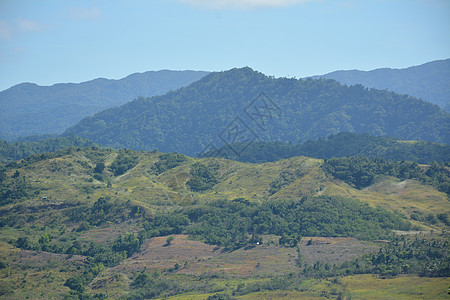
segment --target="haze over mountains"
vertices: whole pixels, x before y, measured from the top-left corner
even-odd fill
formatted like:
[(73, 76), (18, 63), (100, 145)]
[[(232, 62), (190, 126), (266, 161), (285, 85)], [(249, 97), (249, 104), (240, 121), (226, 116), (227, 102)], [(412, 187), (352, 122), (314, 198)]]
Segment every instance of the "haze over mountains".
[[(121, 107), (110, 109), (84, 119), (73, 127), (68, 129), (65, 134), (75, 134), (94, 141), (99, 144), (113, 147), (150, 150), (156, 148), (163, 152), (178, 151), (191, 155), (200, 152), (212, 142), (215, 148), (225, 143), (256, 140), (294, 142), (312, 140), (341, 132), (367, 133), (378, 136), (385, 135), (407, 139), (417, 139), (443, 143), (450, 142), (449, 131), (450, 115), (431, 103), (405, 95), (399, 95), (392, 92), (363, 88), (363, 86), (343, 86), (333, 80), (302, 80), (283, 78), (275, 79), (247, 67), (212, 73), (188, 86), (161, 96), (137, 99)], [(228, 132), (228, 130), (245, 131), (240, 137)]]
[(314, 76), (314, 78), (324, 78), (336, 80), (343, 84), (349, 85), (360, 84), (367, 87), (379, 89), (386, 89), (397, 93), (410, 95), (430, 102), (438, 105), (448, 111), (450, 111), (450, 59), (438, 60), (430, 62), (424, 64), (403, 69), (396, 69), (384, 68), (368, 71), (353, 70), (343, 71), (336, 71), (320, 76)]
[[(140, 96), (147, 97), (164, 94), (168, 91), (185, 86), (205, 76), (209, 72), (197, 71), (164, 71), (136, 73), (119, 80), (97, 79), (77, 84), (56, 84), (52, 86), (39, 86), (35, 84), (25, 83), (17, 85), (0, 93), (0, 139), (12, 140), (31, 135), (60, 134), (83, 118), (92, 115), (105, 109), (125, 104)], [(360, 84), (367, 87), (373, 87), (410, 95), (439, 105), (448, 111), (449, 107), (448, 101), (450, 93), (450, 59), (430, 62), (422, 65), (403, 69), (391, 69), (385, 68), (366, 72), (362, 71), (338, 71), (312, 78), (327, 78), (334, 79), (346, 85)], [(426, 138), (433, 141), (442, 141), (442, 139)], [(329, 136), (325, 133), (316, 136)], [(371, 134), (387, 134), (382, 132), (378, 133)], [(330, 133), (337, 133), (333, 129)], [(347, 128), (349, 132), (353, 128)]]
[(175, 71), (163, 70), (132, 74), (120, 80), (112, 80), (101, 78), (77, 84), (71, 83), (48, 86), (40, 86), (30, 83), (25, 83), (17, 85), (0, 93), (0, 139), (13, 139), (21, 136), (63, 133), (65, 129), (75, 124), (84, 117), (111, 107), (122, 105), (140, 96), (146, 96), (161, 95), (170, 90), (182, 87), (205, 76), (209, 72), (197, 71)]

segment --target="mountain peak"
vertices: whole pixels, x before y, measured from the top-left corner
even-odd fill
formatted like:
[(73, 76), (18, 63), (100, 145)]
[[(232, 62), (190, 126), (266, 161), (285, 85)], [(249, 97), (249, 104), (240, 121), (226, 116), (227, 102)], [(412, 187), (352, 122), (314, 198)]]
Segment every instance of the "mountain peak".
[(91, 115), (108, 108), (122, 105), (140, 96), (147, 97), (164, 94), (170, 90), (174, 90), (187, 85), (204, 77), (209, 72), (197, 71), (173, 71), (166, 70), (153, 72), (137, 73), (118, 80), (100, 78), (80, 83), (58, 83), (51, 86), (39, 86), (33, 83), (22, 83), (4, 91), (0, 92), (0, 104), (2, 108), (0, 112), (0, 138), (11, 140), (21, 136), (52, 134), (62, 133), (69, 127), (74, 125), (84, 117)]
[[(449, 122), (450, 116), (434, 105), (405, 95), (398, 95), (391, 92), (365, 89), (360, 87), (347, 87), (330, 80), (295, 80), (273, 79), (248, 67), (243, 67), (221, 72), (212, 73), (186, 87), (152, 99), (152, 101), (134, 101), (124, 106), (103, 112), (81, 122), (67, 131), (92, 140), (106, 146), (147, 150), (157, 149), (164, 152), (176, 151), (191, 155), (201, 152), (208, 144), (218, 148), (225, 144), (255, 141), (262, 138), (271, 141), (297, 142), (324, 137), (344, 131), (401, 137), (407, 139), (420, 139), (439, 142), (449, 142), (449, 137), (444, 128)], [(244, 137), (236, 137), (237, 132), (247, 132)], [(265, 95), (265, 99), (257, 98), (261, 93)], [(227, 132), (231, 128), (235, 132)]]

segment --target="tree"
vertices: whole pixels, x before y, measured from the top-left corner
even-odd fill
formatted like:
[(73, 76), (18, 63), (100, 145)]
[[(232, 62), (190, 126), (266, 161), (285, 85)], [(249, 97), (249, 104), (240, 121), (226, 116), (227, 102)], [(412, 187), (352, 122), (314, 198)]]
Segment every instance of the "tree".
[(169, 236), (168, 238), (167, 236), (166, 243), (167, 246), (171, 245), (171, 242), (176, 238), (173, 236)]
[(100, 173), (99, 174), (103, 172), (105, 168), (105, 165), (102, 161), (101, 163), (97, 163), (94, 169), (95, 174), (96, 173)]
[(68, 279), (64, 285), (68, 287), (73, 290), (77, 291), (80, 293), (84, 293), (85, 289), (82, 278), (79, 276), (75, 277), (73, 277)]

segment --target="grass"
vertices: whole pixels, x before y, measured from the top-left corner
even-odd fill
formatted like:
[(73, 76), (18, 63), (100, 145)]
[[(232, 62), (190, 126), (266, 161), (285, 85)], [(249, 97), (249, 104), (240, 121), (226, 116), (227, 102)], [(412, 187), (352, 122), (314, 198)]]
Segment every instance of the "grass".
[(78, 273), (77, 266), (84, 264), (84, 258), (77, 256), (62, 255), (43, 252), (28, 251), (20, 250), (6, 243), (0, 242), (0, 258), (8, 266), (0, 270), (0, 289), (5, 297), (5, 299), (60, 299), (69, 292), (68, 288), (64, 286), (65, 281), (70, 277)]
[(348, 291), (353, 299), (438, 299), (449, 299), (448, 291), (450, 282), (450, 278), (431, 278), (412, 276), (402, 276), (390, 279), (381, 279), (375, 276), (369, 275), (357, 275), (355, 276), (345, 277), (341, 279), (342, 284), (346, 285)]
[[(118, 154), (106, 151), (97, 155), (80, 151), (60, 157), (41, 161), (20, 169), (21, 176), (25, 176), (28, 183), (41, 192), (23, 204), (30, 202), (34, 207), (46, 196), (49, 203), (83, 202), (92, 204), (98, 197), (110, 196), (124, 201), (129, 200), (137, 203), (152, 212), (169, 209), (178, 206), (187, 206), (204, 201), (210, 201), (216, 199), (228, 199), (243, 198), (256, 202), (284, 199), (298, 199), (304, 196), (325, 195), (342, 196), (361, 200), (373, 206), (381, 206), (390, 210), (398, 211), (408, 216), (418, 211), (424, 214), (450, 213), (447, 195), (433, 188), (412, 180), (402, 181), (387, 177), (375, 184), (363, 190), (357, 190), (342, 182), (328, 177), (321, 169), (322, 160), (303, 157), (296, 157), (271, 163), (259, 164), (244, 163), (212, 158), (186, 160), (182, 165), (167, 171), (158, 176), (152, 172), (152, 167), (158, 160), (158, 153), (137, 153), (140, 161), (133, 169), (118, 177), (110, 177), (112, 186), (108, 187), (106, 181), (102, 182), (93, 178), (93, 170), (96, 160), (104, 160), (107, 167)], [(202, 192), (193, 192), (185, 185), (190, 177), (190, 165), (198, 161), (206, 165), (217, 168), (216, 175), (219, 181), (211, 190)], [(297, 179), (282, 188), (273, 195), (269, 194), (270, 185), (285, 171), (300, 174)], [(442, 224), (436, 227), (422, 222), (415, 222), (415, 224), (429, 229), (438, 230), (443, 229)], [(104, 176), (112, 176), (106, 167)], [(16, 170), (10, 170), (7, 175), (11, 176)], [(90, 160), (93, 155), (95, 160)]]
[[(13, 299), (36, 298), (59, 299), (70, 290), (63, 286), (66, 279), (81, 272), (67, 256), (24, 252), (6, 242), (26, 235), (35, 243), (44, 232), (50, 233), (66, 247), (76, 239), (110, 243), (120, 235), (138, 230), (135, 223), (129, 221), (111, 224), (81, 232), (72, 231), (80, 224), (67, 224), (65, 214), (71, 207), (86, 204), (91, 205), (100, 197), (110, 196), (113, 200), (126, 201), (142, 206), (149, 215), (189, 205), (220, 199), (244, 198), (254, 202), (287, 199), (299, 199), (304, 196), (325, 195), (344, 196), (400, 212), (408, 216), (417, 211), (425, 214), (450, 213), (450, 208), (447, 196), (433, 188), (412, 180), (402, 181), (388, 177), (363, 190), (357, 190), (340, 181), (327, 177), (321, 168), (322, 160), (300, 157), (262, 164), (243, 163), (214, 158), (198, 159), (189, 159), (179, 166), (157, 176), (150, 170), (158, 158), (158, 153), (137, 153), (140, 160), (136, 166), (121, 176), (115, 177), (106, 169), (104, 175), (111, 180), (112, 186), (108, 187), (107, 181), (93, 180), (93, 168), (98, 160), (103, 160), (107, 168), (114, 160), (118, 153), (106, 151), (98, 154), (79, 151), (61, 157), (45, 160), (20, 168), (20, 173), (30, 185), (40, 192), (32, 197), (0, 208), (0, 216), (14, 218), (15, 225), (0, 227), (0, 257), (7, 267), (0, 269), (0, 290), (16, 291), (9, 296)], [(108, 293), (112, 299), (124, 296), (130, 289), (130, 284), (134, 275), (142, 270), (162, 272), (163, 276), (193, 285), (205, 284), (205, 293), (192, 295), (188, 292), (169, 299), (204, 299), (220, 291), (232, 292), (243, 284), (249, 284), (292, 273), (298, 272), (296, 248), (279, 247), (277, 236), (263, 236), (263, 245), (222, 253), (222, 248), (191, 240), (185, 235), (176, 235), (170, 246), (165, 246), (167, 237), (159, 237), (148, 240), (140, 251), (114, 268), (104, 269), (87, 288), (88, 293)], [(241, 299), (314, 299), (327, 296), (335, 299), (341, 292), (353, 299), (444, 299), (449, 285), (449, 278), (421, 278), (412, 276), (389, 279), (380, 279), (367, 274), (342, 278), (337, 281), (329, 280), (304, 280), (298, 284), (297, 290), (259, 292), (241, 296)], [(330, 243), (305, 245), (308, 239), (304, 238), (300, 246), (304, 260), (308, 265), (318, 261), (332, 263), (350, 259), (380, 247), (369, 243), (363, 243), (354, 239), (323, 239)], [(202, 192), (193, 192), (185, 185), (190, 177), (190, 166), (197, 161), (215, 168), (219, 183), (210, 190)], [(270, 186), (285, 171), (299, 174), (295, 180), (272, 195), (268, 194)], [(427, 230), (440, 230), (446, 228), (442, 223), (435, 225), (413, 221), (417, 225)], [(177, 263), (180, 269), (170, 271)], [(13, 169), (8, 172), (8, 177), (15, 173)]]
[(401, 276), (396, 278), (386, 279), (381, 279), (372, 275), (355, 275), (329, 280), (305, 280), (299, 286), (297, 291), (268, 291), (253, 293), (237, 297), (239, 299), (325, 299), (335, 299), (341, 294), (344, 299), (363, 299), (372, 300), (397, 299), (401, 300), (426, 299), (448, 299), (449, 278), (428, 278), (413, 276)]

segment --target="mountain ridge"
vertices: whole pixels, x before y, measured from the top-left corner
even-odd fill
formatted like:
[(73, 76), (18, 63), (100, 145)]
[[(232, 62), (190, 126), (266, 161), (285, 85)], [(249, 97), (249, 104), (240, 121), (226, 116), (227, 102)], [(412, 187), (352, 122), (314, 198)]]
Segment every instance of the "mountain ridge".
[(321, 78), (333, 79), (348, 85), (360, 84), (369, 88), (386, 89), (397, 93), (410, 95), (430, 102), (438, 105), (448, 111), (450, 110), (450, 59), (444, 59), (428, 62), (420, 65), (403, 68), (378, 68), (373, 70), (365, 71), (355, 69), (353, 70), (338, 70), (322, 75), (311, 76), (314, 78)]
[(59, 83), (49, 86), (42, 86), (32, 83), (22, 83), (0, 92), (0, 104), (3, 108), (0, 114), (0, 138), (9, 139), (30, 135), (62, 133), (65, 129), (73, 125), (84, 117), (108, 108), (121, 105), (139, 96), (150, 96), (163, 94), (170, 90), (186, 85), (209, 73), (204, 71), (178, 71), (162, 70), (160, 71), (150, 71), (142, 73), (133, 73), (121, 79), (111, 79), (99, 78), (79, 83)]
[[(436, 142), (450, 143), (449, 131), (450, 115), (435, 105), (416, 98), (391, 92), (365, 88), (361, 86), (344, 86), (332, 79), (314, 79), (273, 78), (246, 67), (220, 72), (214, 72), (187, 86), (160, 96), (136, 99), (121, 107), (111, 109), (86, 118), (67, 130), (64, 134), (75, 134), (105, 146), (143, 150), (152, 150), (156, 148), (164, 152), (178, 151), (191, 155), (199, 152), (211, 143), (218, 147), (227, 142), (224, 135), (231, 126), (239, 126), (246, 131), (250, 140), (259, 139), (269, 141), (297, 142), (324, 137), (344, 131), (359, 133), (367, 133), (380, 136), (385, 135), (415, 140), (420, 139)], [(264, 129), (251, 115), (256, 108), (269, 105), (274, 115), (265, 115)]]

